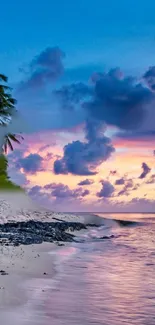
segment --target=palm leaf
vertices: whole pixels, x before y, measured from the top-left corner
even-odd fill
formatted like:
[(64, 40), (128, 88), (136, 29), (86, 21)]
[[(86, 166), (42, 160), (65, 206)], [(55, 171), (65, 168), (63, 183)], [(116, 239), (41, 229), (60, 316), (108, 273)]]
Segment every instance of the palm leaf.
[(8, 80), (8, 79), (5, 75), (1, 74), (0, 75), (0, 80), (4, 81), (5, 82), (9, 81)]
[(7, 154), (8, 148), (12, 151), (13, 151), (13, 146), (11, 141), (12, 141), (16, 143), (21, 144), (21, 140), (25, 139), (20, 135), (19, 135), (8, 133), (5, 137), (5, 142), (3, 148), (4, 146), (4, 150), (5, 154)]

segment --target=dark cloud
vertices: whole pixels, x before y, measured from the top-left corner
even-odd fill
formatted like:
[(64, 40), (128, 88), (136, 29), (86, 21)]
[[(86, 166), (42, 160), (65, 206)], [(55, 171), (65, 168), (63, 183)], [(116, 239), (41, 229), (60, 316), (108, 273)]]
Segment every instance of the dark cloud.
[(134, 141), (139, 140), (143, 140), (147, 141), (145, 140), (155, 139), (155, 130), (147, 130), (139, 131), (135, 130), (133, 131), (117, 132), (118, 133), (114, 136), (122, 139), (132, 140)]
[(101, 197), (107, 198), (111, 197), (115, 190), (114, 186), (108, 181), (105, 181), (103, 180), (101, 181), (102, 187), (101, 191), (97, 193), (97, 196), (101, 198), (103, 198)]
[(122, 185), (123, 184), (126, 184), (125, 185), (121, 191), (119, 191), (118, 196), (124, 195), (128, 196), (130, 191), (137, 190), (139, 186), (139, 184), (134, 184), (134, 181), (131, 179), (127, 179), (123, 178), (121, 179), (124, 180), (124, 183), (123, 182), (122, 180)]
[(131, 189), (135, 186), (134, 183), (132, 179), (128, 179), (126, 182), (126, 186), (125, 184), (126, 189)]
[(71, 173), (77, 175), (94, 175), (98, 172), (94, 169), (104, 161), (108, 159), (115, 150), (111, 143), (110, 139), (101, 132), (102, 128), (102, 123), (94, 121), (90, 120), (92, 121), (87, 121), (86, 126), (86, 138), (87, 142), (75, 141), (67, 144), (64, 148), (64, 153), (63, 158), (55, 161), (54, 164), (54, 170), (55, 174), (66, 174)]
[(152, 174), (148, 181), (147, 180), (146, 184), (155, 184), (155, 174)]
[(37, 185), (33, 187), (27, 192), (32, 196), (36, 196), (39, 195), (42, 188), (43, 187)]
[(90, 194), (90, 191), (86, 189), (86, 190), (83, 191), (81, 196), (84, 197)]
[(95, 182), (91, 179), (86, 179), (78, 183), (79, 186), (90, 185), (94, 183)]
[(106, 73), (100, 74), (95, 84), (95, 94), (91, 101), (84, 104), (84, 106), (87, 110), (90, 115), (110, 125), (113, 125), (125, 130), (127, 129), (131, 130), (138, 127), (144, 119), (146, 111), (145, 110), (145, 105), (151, 101), (153, 97), (151, 91), (135, 80), (131, 77), (123, 77), (119, 69), (114, 69)]
[(150, 67), (148, 70), (147, 70), (143, 76), (143, 77), (149, 88), (153, 91), (155, 91), (155, 66)]
[(82, 188), (78, 188), (73, 190), (71, 190), (68, 186), (61, 183), (55, 184), (57, 183), (52, 183), (44, 186), (44, 189), (49, 190), (51, 191), (51, 195), (56, 198), (61, 199), (67, 198), (70, 199), (74, 198), (75, 199), (79, 198), (84, 197), (89, 194), (89, 191), (87, 190), (82, 191), (84, 190)]
[(123, 177), (119, 179), (118, 178), (115, 182), (115, 185), (123, 185), (125, 183), (125, 179)]
[(73, 110), (77, 104), (82, 104), (82, 101), (91, 95), (92, 95), (93, 91), (92, 88), (81, 82), (77, 83), (74, 83), (70, 85), (64, 86), (60, 89), (53, 92), (53, 93), (58, 101), (59, 101), (61, 108), (65, 110)]
[(16, 164), (17, 168), (23, 168), (25, 172), (29, 173), (34, 174), (38, 171), (42, 170), (41, 163), (42, 165), (43, 158), (38, 154), (31, 154), (27, 156), (28, 157), (22, 158), (17, 160)]
[(28, 77), (27, 79), (20, 84), (20, 89), (39, 89), (46, 85), (55, 81), (61, 76), (64, 70), (63, 64), (63, 60), (65, 56), (64, 52), (58, 47), (48, 47), (37, 56), (33, 59), (29, 66)]
[(147, 175), (151, 170), (148, 165), (144, 162), (143, 161), (141, 168), (142, 166), (142, 169), (143, 171), (139, 177), (141, 179), (145, 178)]
[(123, 195), (128, 196), (129, 194), (129, 193), (125, 187), (124, 190), (123, 188), (120, 192), (119, 190), (118, 196), (122, 196)]
[(116, 176), (117, 175), (117, 171), (115, 170), (111, 170), (113, 171), (110, 171), (109, 175)]

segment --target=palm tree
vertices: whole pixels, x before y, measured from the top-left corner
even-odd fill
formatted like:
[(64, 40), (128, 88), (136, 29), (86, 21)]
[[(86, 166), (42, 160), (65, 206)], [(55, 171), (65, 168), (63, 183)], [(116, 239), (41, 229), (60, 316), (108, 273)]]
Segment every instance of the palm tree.
[(14, 150), (12, 142), (14, 142), (20, 144), (21, 144), (21, 140), (25, 139), (21, 136), (22, 135), (9, 133), (5, 135), (4, 143), (3, 148), (5, 154), (7, 154), (8, 150), (8, 148), (12, 151)]
[(7, 153), (7, 149), (10, 148), (12, 151), (13, 149), (12, 141), (17, 143), (20, 144), (20, 140), (18, 139), (23, 139), (23, 137), (19, 135), (13, 134), (9, 132), (9, 125), (12, 120), (12, 118), (14, 118), (17, 111), (15, 107), (16, 101), (12, 96), (10, 92), (11, 88), (4, 84), (8, 82), (8, 80), (6, 76), (2, 74), (0, 74), (0, 155), (4, 154), (2, 153)]
[(11, 88), (4, 84), (8, 82), (8, 80), (6, 76), (2, 74), (0, 74), (0, 124), (5, 126), (5, 125), (9, 123), (11, 118), (16, 111), (15, 107), (16, 101), (12, 96), (10, 92), (11, 90)]

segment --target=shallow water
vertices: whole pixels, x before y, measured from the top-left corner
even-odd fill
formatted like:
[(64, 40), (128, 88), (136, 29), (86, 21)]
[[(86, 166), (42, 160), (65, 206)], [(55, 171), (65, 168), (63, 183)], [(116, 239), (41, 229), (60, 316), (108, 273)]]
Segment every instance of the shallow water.
[[(152, 218), (146, 219), (141, 216), (143, 222), (138, 223), (127, 227), (122, 227), (116, 222), (112, 220), (105, 221), (103, 226), (89, 230), (81, 235), (80, 242), (76, 243), (68, 247), (64, 247), (58, 252), (57, 250), (56, 263), (57, 275), (53, 282), (43, 283), (34, 284), (33, 280), (27, 289), (35, 290), (36, 294), (29, 304), (30, 309), (26, 313), (26, 321), (19, 324), (62, 325), (125, 325), (123, 324), (151, 325), (155, 325), (155, 224), (152, 220)], [(99, 239), (105, 235), (107, 239)], [(42, 287), (46, 289), (42, 293)], [(128, 215), (125, 219), (130, 219)]]
[(64, 263), (64, 274), (56, 290), (51, 291), (50, 296), (46, 302), (46, 312), (55, 325), (60, 324), (74, 324), (79, 325), (96, 324), (110, 325), (137, 324), (155, 325), (155, 224), (150, 223), (137, 224), (130, 227), (120, 227), (114, 223), (109, 226), (102, 227), (98, 230), (94, 230), (97, 236), (114, 234), (114, 238), (102, 240), (95, 240), (95, 233), (89, 233), (86, 242), (77, 245), (80, 250), (75, 256)]

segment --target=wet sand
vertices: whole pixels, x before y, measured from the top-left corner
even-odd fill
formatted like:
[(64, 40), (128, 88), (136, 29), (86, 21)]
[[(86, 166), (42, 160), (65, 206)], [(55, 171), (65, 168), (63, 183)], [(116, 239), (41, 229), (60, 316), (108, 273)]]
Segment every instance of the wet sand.
[[(53, 261), (54, 260), (54, 256), (48, 254), (50, 251), (58, 249), (56, 245), (51, 243), (52, 244), (30, 245), (31, 246), (10, 247), (1, 247), (0, 250), (0, 311), (1, 318), (0, 319), (0, 324), (10, 324), (15, 323), (15, 318), (18, 314), (20, 321), (20, 325), (25, 320), (25, 316), (23, 315), (23, 311), (28, 303), (30, 298), (34, 292), (31, 293), (31, 289), (33, 292), (37, 280), (41, 291), (45, 291), (44, 288), (44, 284), (48, 279), (52, 280), (56, 272)], [(35, 284), (28, 288), (28, 283)]]
[[(14, 324), (18, 325), (27, 324), (41, 324), (40, 319), (42, 304), (40, 301), (47, 298), (47, 291), (51, 289), (55, 282), (59, 272), (57, 272), (55, 263), (57, 256), (56, 251), (59, 250), (59, 252), (65, 250), (65, 246), (59, 247), (52, 243), (41, 243), (43, 244), (13, 246), (0, 246), (0, 325), (10, 325)], [(92, 216), (81, 215), (77, 214), (63, 213), (53, 212), (48, 210), (32, 201), (25, 193), (0, 192), (0, 223), (6, 223), (12, 220), (15, 221), (37, 220), (42, 221), (65, 221), (87, 223), (100, 223), (103, 219)], [(61, 257), (60, 253), (60, 259), (63, 258), (63, 252)], [(40, 308), (38, 310), (38, 304), (40, 304)], [(34, 309), (37, 304), (36, 310)]]

